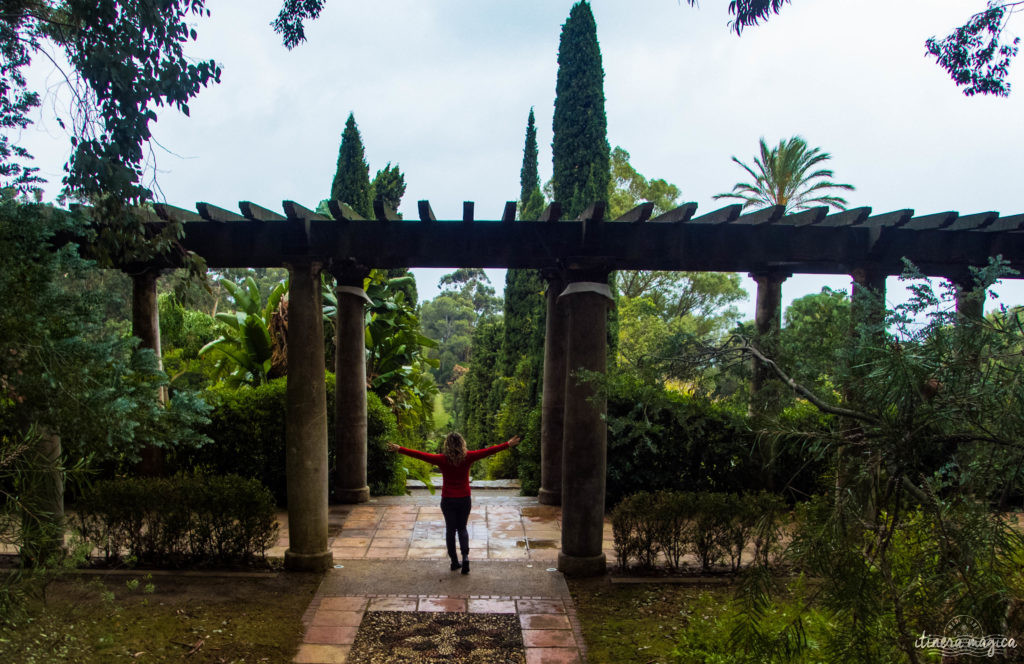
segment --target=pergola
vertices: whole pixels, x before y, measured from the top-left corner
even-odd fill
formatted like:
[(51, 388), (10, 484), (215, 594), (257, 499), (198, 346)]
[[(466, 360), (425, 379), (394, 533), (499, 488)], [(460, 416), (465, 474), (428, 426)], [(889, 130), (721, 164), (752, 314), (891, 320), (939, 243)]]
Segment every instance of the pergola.
[[(575, 220), (562, 219), (560, 204), (552, 203), (538, 220), (516, 220), (516, 203), (507, 203), (498, 221), (476, 221), (474, 203), (464, 202), (462, 219), (438, 221), (427, 201), (418, 202), (418, 220), (402, 220), (378, 201), (374, 220), (363, 219), (342, 202), (330, 201), (330, 218), (285, 200), (281, 214), (248, 202), (238, 203), (239, 213), (199, 202), (195, 211), (159, 204), (149, 223), (183, 222), (182, 247), (203, 257), (209, 267), (288, 267), (291, 277), (288, 336), (286, 468), (290, 535), (285, 567), (298, 570), (325, 569), (333, 560), (327, 545), (328, 476), (326, 403), (320, 275), (326, 269), (337, 281), (336, 446), (335, 499), (353, 503), (367, 501), (365, 366), (363, 281), (371, 268), (424, 267), (538, 268), (548, 282), (542, 412), (542, 503), (562, 505), (562, 538), (557, 567), (567, 574), (603, 574), (606, 564), (601, 549), (605, 495), (607, 433), (604, 402), (575, 376), (578, 369), (602, 372), (606, 369), (606, 313), (613, 300), (606, 281), (613, 270), (743, 271), (758, 282), (756, 325), (763, 334), (779, 328), (782, 282), (794, 273), (847, 274), (853, 277), (855, 299), (866, 289), (884, 294), (886, 276), (902, 273), (906, 257), (926, 275), (950, 279), (963, 294), (972, 290), (970, 267), (986, 265), (991, 256), (1001, 255), (1014, 269), (1024, 269), (1024, 215), (1002, 216), (995, 212), (961, 215), (955, 211), (916, 217), (911, 209), (873, 215), (869, 207), (829, 214), (826, 207), (786, 215), (783, 207), (769, 207), (744, 215), (736, 204), (698, 216), (693, 202), (654, 218), (649, 202), (612, 221), (604, 219), (605, 203), (597, 202)], [(169, 263), (125, 266), (135, 280), (133, 314), (136, 335), (160, 354), (156, 309), (156, 277)], [(980, 298), (962, 298), (964, 312), (979, 316)]]

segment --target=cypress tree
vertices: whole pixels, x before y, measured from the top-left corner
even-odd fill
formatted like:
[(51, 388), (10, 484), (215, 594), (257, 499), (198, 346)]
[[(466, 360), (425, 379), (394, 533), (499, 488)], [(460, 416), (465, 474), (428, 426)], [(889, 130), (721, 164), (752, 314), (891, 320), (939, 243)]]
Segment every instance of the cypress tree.
[(392, 166), (390, 162), (383, 169), (378, 170), (373, 180), (371, 187), (372, 194), (371, 200), (380, 199), (388, 206), (397, 211), (406, 190), (404, 175), (399, 169), (398, 163)]
[(606, 137), (607, 125), (603, 87), (604, 74), (594, 18), (589, 3), (582, 1), (574, 5), (561, 31), (553, 124), (553, 183), (555, 199), (561, 202), (568, 218), (575, 218), (593, 202), (607, 197), (610, 174), (610, 148)]
[(350, 113), (343, 130), (336, 171), (331, 188), (331, 198), (347, 204), (357, 213), (367, 218), (372, 218), (373, 214), (368, 164), (365, 159), (362, 140), (352, 113)]
[(521, 188), (520, 203), (520, 220), (535, 220), (540, 216), (545, 203), (541, 189), (538, 168), (538, 151), (534, 111), (532, 107), (528, 116), (523, 161), (520, 177)]

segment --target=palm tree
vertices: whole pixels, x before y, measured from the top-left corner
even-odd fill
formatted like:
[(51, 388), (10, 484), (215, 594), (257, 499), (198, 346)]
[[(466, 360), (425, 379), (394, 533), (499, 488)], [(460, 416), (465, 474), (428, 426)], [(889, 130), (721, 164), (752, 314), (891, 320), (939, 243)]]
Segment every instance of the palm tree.
[(733, 160), (749, 173), (754, 179), (753, 183), (745, 182), (736, 184), (730, 193), (716, 194), (713, 199), (731, 198), (744, 201), (743, 208), (784, 205), (787, 212), (806, 209), (815, 204), (831, 206), (841, 210), (846, 209), (847, 201), (839, 196), (831, 195), (827, 192), (833, 189), (855, 190), (850, 184), (838, 184), (828, 180), (834, 176), (833, 171), (825, 169), (811, 170), (831, 158), (831, 154), (823, 152), (818, 148), (809, 149), (805, 140), (797, 135), (786, 141), (781, 141), (777, 147), (769, 148), (762, 137), (760, 141), (760, 158), (754, 157), (755, 170), (733, 156)]

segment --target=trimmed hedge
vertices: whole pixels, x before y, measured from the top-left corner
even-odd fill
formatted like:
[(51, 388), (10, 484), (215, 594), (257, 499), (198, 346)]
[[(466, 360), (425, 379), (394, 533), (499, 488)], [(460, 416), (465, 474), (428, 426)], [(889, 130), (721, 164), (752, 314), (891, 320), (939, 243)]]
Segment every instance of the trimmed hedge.
[[(227, 388), (222, 386), (210, 389), (203, 395), (213, 407), (209, 423), (202, 431), (213, 441), (200, 449), (182, 451), (176, 460), (181, 471), (221, 475), (234, 474), (257, 480), (269, 489), (279, 505), (286, 505), (285, 446), (286, 378), (280, 378), (258, 387)], [(367, 393), (368, 436), (367, 474), (371, 493), (378, 495), (400, 495), (404, 493), (405, 476), (398, 459), (384, 448), (385, 443), (394, 437), (396, 428), (395, 417), (373, 392)], [(332, 373), (326, 376), (328, 429), (328, 467), (334, 469), (334, 398), (335, 382)]]
[(107, 562), (119, 562), (128, 557), (139, 563), (172, 566), (210, 562), (219, 564), (248, 563), (265, 556), (266, 550), (276, 542), (278, 533), (274, 501), (270, 492), (256, 481), (235, 476), (202, 476), (179, 475), (169, 478), (137, 478), (97, 482), (79, 498), (72, 520), (84, 539), (99, 550)]
[(654, 567), (662, 554), (669, 569), (676, 570), (681, 567), (683, 557), (691, 552), (696, 556), (703, 572), (728, 560), (728, 567), (735, 572), (742, 566), (744, 548), (752, 542), (756, 561), (766, 565), (772, 562), (778, 544), (780, 523), (787, 507), (780, 496), (764, 492), (738, 495), (721, 493), (661, 491), (657, 493), (642, 492), (631, 495), (620, 502), (611, 515), (616, 554), (620, 569), (627, 569), (634, 560), (642, 568)]

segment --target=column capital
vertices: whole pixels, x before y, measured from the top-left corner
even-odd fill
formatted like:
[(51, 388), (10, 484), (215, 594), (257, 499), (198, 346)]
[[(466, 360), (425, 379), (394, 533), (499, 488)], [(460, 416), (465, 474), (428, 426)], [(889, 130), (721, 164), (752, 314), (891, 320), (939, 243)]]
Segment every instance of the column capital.
[(347, 259), (331, 260), (326, 269), (336, 278), (338, 285), (355, 286), (362, 289), (364, 281), (370, 272), (370, 268), (364, 265), (357, 263), (354, 259), (346, 258)]
[(750, 272), (748, 276), (756, 282), (769, 281), (775, 281), (780, 283), (793, 276), (792, 272), (781, 269), (773, 269), (769, 268)]

